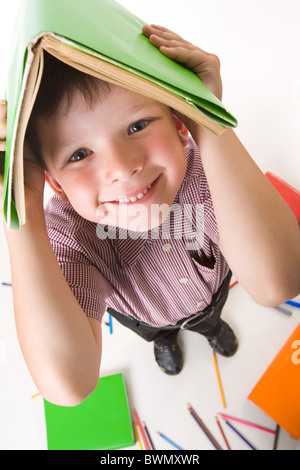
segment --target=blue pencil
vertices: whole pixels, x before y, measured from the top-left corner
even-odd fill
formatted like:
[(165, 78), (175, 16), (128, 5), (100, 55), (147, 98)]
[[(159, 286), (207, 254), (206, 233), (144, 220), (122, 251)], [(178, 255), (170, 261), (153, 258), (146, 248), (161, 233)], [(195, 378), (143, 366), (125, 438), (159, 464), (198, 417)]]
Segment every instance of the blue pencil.
[(112, 322), (112, 318), (110, 314), (109, 315), (109, 324), (110, 334), (114, 333), (113, 332)]
[(292, 301), (289, 301), (285, 302), (285, 303), (290, 305), (296, 307), (300, 308), (300, 303), (298, 302)]
[(242, 434), (230, 423), (226, 420), (225, 419), (225, 423), (240, 437), (252, 450), (256, 450), (256, 449)]
[(0, 284), (3, 286), (12, 286), (12, 284), (11, 283), (3, 282)]
[(159, 435), (174, 447), (179, 450), (183, 450), (183, 449), (173, 442), (168, 438), (160, 432), (158, 432)]

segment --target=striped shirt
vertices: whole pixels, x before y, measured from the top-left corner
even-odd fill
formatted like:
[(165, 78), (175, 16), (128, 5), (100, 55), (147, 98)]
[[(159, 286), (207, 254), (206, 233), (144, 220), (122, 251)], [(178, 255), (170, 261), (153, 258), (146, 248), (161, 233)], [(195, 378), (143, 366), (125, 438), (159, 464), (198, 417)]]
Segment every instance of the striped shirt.
[(76, 298), (86, 314), (101, 321), (107, 306), (119, 312), (156, 327), (171, 325), (204, 309), (210, 304), (213, 295), (218, 289), (230, 270), (218, 246), (218, 232), (210, 193), (198, 148), (191, 138), (185, 149), (187, 160), (187, 172), (172, 206), (169, 219), (156, 230), (142, 233), (128, 232), (122, 229), (110, 228), (88, 221), (77, 214), (70, 204), (63, 203), (56, 195), (49, 202), (45, 211), (48, 234), (55, 254), (66, 279)]

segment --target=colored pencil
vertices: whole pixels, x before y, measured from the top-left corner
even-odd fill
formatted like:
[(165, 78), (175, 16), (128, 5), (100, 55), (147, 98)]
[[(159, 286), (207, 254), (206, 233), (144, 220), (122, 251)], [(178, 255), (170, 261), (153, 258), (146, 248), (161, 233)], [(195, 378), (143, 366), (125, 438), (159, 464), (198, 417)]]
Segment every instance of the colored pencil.
[(141, 450), (143, 450), (142, 444), (140, 439), (138, 431), (137, 426), (136, 424), (132, 425), (134, 426), (134, 430), (135, 432), (136, 438), (139, 444)]
[(257, 450), (241, 433), (230, 423), (226, 420), (225, 419), (225, 423), (240, 437), (252, 450)]
[(220, 391), (223, 404), (223, 407), (226, 408), (226, 403), (225, 399), (222, 385), (219, 370), (216, 355), (214, 349), (213, 352), (213, 356), (215, 367), (216, 372), (219, 386)]
[(217, 450), (223, 450), (222, 448), (214, 437), (203, 422), (197, 414), (190, 404), (188, 404), (188, 409), (191, 414), (203, 431), (208, 438)]
[(143, 443), (144, 441), (144, 446), (146, 450), (150, 450), (150, 448), (146, 437), (141, 423), (140, 419), (135, 409), (134, 412), (138, 428), (140, 431), (142, 437)]
[(151, 438), (147, 427), (145, 423), (146, 422), (141, 423), (143, 424), (143, 428), (149, 444), (150, 448), (150, 450), (155, 450), (153, 443)]
[(286, 301), (288, 302), (284, 302), (287, 304), (295, 307), (300, 308), (300, 303), (295, 301)]
[(31, 399), (33, 399), (40, 395), (40, 393), (36, 393), (35, 395), (31, 396)]
[(112, 318), (110, 314), (109, 315), (109, 324), (110, 334), (114, 333), (113, 332), (112, 319)]
[(243, 420), (242, 419), (227, 415), (228, 414), (219, 413), (220, 416), (224, 419), (232, 420), (255, 428), (258, 429), (268, 432), (272, 434), (275, 434), (275, 431), (271, 429), (267, 428), (251, 422)]
[(280, 430), (280, 426), (277, 424), (276, 428), (274, 441), (273, 446), (273, 450), (277, 450), (278, 441), (279, 437)]
[(232, 283), (229, 287), (229, 289), (236, 285), (238, 282), (238, 280), (236, 280), (236, 281)]
[(0, 284), (3, 286), (12, 286), (12, 284), (11, 283), (3, 282)]
[(292, 315), (292, 312), (290, 310), (283, 308), (285, 307), (278, 306), (274, 306), (273, 308), (281, 312), (282, 313), (283, 313), (290, 316)]
[(158, 432), (159, 435), (170, 444), (174, 447), (179, 450), (184, 450), (176, 444), (163, 434), (160, 432)]
[(228, 442), (222, 427), (217, 416), (215, 416), (216, 421), (221, 433), (224, 440), (227, 448), (229, 449), (227, 450), (231, 450), (230, 446)]

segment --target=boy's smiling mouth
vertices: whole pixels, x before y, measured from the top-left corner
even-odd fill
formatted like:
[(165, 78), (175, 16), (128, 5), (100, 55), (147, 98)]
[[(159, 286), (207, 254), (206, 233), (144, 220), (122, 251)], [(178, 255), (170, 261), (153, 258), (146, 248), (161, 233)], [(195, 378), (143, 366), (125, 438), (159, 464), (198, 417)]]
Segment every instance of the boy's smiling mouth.
[(160, 176), (160, 174), (153, 182), (143, 189), (138, 191), (139, 192), (132, 193), (126, 196), (119, 196), (119, 198), (111, 201), (106, 201), (107, 203), (114, 204), (132, 204), (141, 201), (145, 197), (147, 193), (149, 193), (151, 189), (155, 186)]
[(141, 200), (147, 194), (148, 190), (150, 190), (152, 186), (152, 184), (149, 184), (144, 190), (140, 192), (135, 196), (129, 196), (131, 197), (125, 196), (121, 196), (114, 202), (125, 203), (133, 203), (138, 201), (136, 200)]

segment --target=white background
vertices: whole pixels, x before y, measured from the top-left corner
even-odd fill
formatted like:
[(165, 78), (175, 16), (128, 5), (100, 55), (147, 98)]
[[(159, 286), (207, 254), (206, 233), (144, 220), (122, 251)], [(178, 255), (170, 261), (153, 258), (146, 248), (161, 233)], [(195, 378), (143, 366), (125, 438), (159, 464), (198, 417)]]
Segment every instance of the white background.
[[(146, 21), (166, 26), (200, 47), (219, 56), (221, 60), (224, 92), (223, 102), (239, 121), (237, 134), (262, 170), (273, 172), (293, 186), (300, 190), (300, 63), (299, 59), (300, 45), (300, 0), (185, 0), (152, 0), (148, 2), (133, 0), (119, 0), (122, 4)], [(102, 375), (123, 371), (127, 383), (130, 406), (136, 408), (147, 424), (157, 449), (173, 449), (155, 433), (160, 430), (186, 449), (212, 449), (211, 444), (196, 425), (186, 410), (187, 401), (191, 403), (222, 444), (222, 440), (215, 422), (215, 414), (222, 409), (210, 348), (202, 337), (186, 332), (181, 338), (185, 356), (185, 368), (178, 377), (166, 377), (158, 368), (153, 359), (152, 345), (143, 341), (114, 322), (114, 333), (110, 336), (108, 328), (104, 327), (104, 350), (102, 362)], [(240, 342), (239, 352), (231, 359), (218, 358), (227, 402), (227, 413), (274, 428), (275, 423), (246, 399), (252, 388), (300, 321), (300, 309), (290, 308), (293, 316), (287, 316), (275, 310), (259, 306), (237, 285), (232, 289), (223, 316), (234, 327)], [(36, 391), (19, 349), (14, 325), (11, 289), (0, 285), (0, 449), (46, 449), (46, 439), (42, 398), (30, 398)], [(0, 0), (0, 97), (5, 97), (5, 78), (10, 48), (10, 38), (13, 31), (13, 19), (17, 12), (18, 0)], [(239, 429), (260, 449), (272, 449), (273, 435), (240, 425)], [(0, 235), (0, 282), (10, 281), (9, 261), (2, 229)], [(300, 445), (283, 430), (280, 435), (279, 448), (300, 450)], [(233, 449), (247, 449), (246, 445), (229, 430), (224, 428)]]

